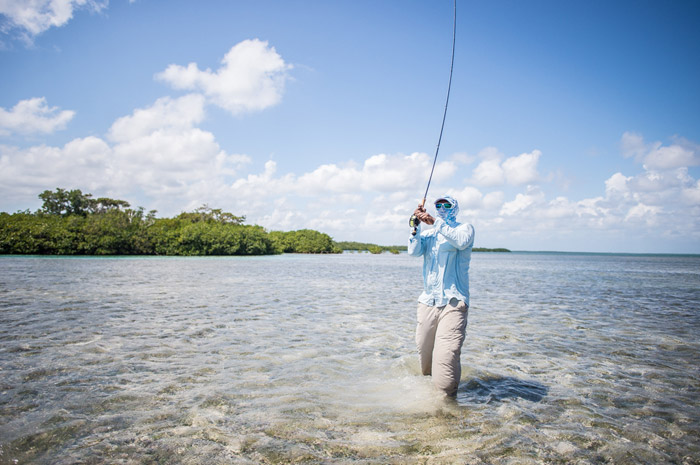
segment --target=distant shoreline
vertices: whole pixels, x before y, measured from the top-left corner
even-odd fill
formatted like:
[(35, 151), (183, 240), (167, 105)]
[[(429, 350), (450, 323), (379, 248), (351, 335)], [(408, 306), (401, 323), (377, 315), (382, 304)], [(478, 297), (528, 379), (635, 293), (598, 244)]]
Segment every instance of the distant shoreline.
[(700, 253), (693, 253), (649, 252), (591, 252), (569, 251), (535, 251), (515, 250), (511, 253), (520, 254), (545, 254), (576, 255), (599, 255), (622, 256), (647, 256), (651, 257), (655, 256), (660, 257), (666, 256), (671, 257), (700, 257)]
[[(400, 246), (396, 245), (390, 246), (386, 246), (370, 243), (365, 243), (349, 241), (335, 241), (335, 244), (344, 251), (365, 251), (377, 254), (385, 252), (398, 253), (407, 251), (407, 245)], [(504, 248), (472, 248), (473, 252), (500, 252), (510, 253), (511, 250)]]
[[(13, 253), (0, 253), (0, 259), (5, 258), (76, 258), (80, 259), (101, 258), (208, 258), (242, 257), (249, 257), (242, 255), (165, 255), (143, 254), (64, 254), (43, 254), (31, 253), (27, 254)], [(521, 251), (516, 250), (508, 252), (514, 255), (563, 255), (589, 257), (616, 257), (683, 258), (700, 259), (700, 254), (672, 253), (636, 253), (614, 252), (573, 252), (551, 251)], [(338, 255), (336, 254), (329, 254), (294, 252), (282, 252), (284, 253), (256, 255), (261, 257), (278, 255)], [(372, 253), (368, 250), (346, 249), (341, 252), (346, 253)], [(472, 251), (479, 253), (493, 253), (493, 250), (484, 250), (479, 248)], [(406, 253), (405, 249), (400, 252), (392, 248), (397, 253)]]

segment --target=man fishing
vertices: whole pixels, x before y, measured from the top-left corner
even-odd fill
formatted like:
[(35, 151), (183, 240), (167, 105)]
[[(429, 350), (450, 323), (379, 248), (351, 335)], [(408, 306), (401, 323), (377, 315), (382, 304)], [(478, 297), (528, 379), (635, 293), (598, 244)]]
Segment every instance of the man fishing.
[(434, 386), (449, 396), (455, 396), (461, 376), (460, 353), (464, 341), (467, 323), (469, 303), (469, 278), (468, 273), (474, 238), (474, 229), (472, 225), (457, 222), (456, 217), (459, 210), (458, 203), (453, 197), (446, 195), (435, 200), (437, 218), (433, 218), (421, 204), (414, 212), (414, 216), (421, 222), (435, 227), (409, 236), (408, 254), (414, 256), (423, 256), (423, 293), (418, 297), (416, 340), (421, 368), (423, 375), (432, 375)]

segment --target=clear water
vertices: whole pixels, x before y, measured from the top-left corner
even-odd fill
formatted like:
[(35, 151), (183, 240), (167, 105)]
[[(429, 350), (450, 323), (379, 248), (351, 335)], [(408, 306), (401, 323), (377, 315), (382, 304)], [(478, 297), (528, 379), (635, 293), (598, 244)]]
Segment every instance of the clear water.
[(472, 298), (467, 339), (462, 357), (463, 373), (457, 400), (442, 399), (418, 370), (413, 337), (416, 299), (420, 283), (420, 260), (403, 255), (278, 256), (250, 258), (74, 258), (0, 257), (0, 464), (146, 463), (185, 464), (318, 463), (341, 464), (518, 464), (539, 463), (700, 464), (700, 257), (515, 254), (474, 254), (472, 265)]

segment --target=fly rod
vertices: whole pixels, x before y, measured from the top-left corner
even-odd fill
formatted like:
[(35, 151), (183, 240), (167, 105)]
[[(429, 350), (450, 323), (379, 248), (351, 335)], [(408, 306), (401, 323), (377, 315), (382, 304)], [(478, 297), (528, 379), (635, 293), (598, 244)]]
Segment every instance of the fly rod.
[[(420, 206), (424, 207), (432, 178), (436, 164), (437, 159), (443, 134), (449, 101), (453, 72), (455, 52), (456, 34), (457, 6), (457, 0), (454, 0), (453, 34), (451, 62), (447, 92), (441, 126), (433, 163), (425, 192), (421, 202)], [(412, 235), (416, 236), (418, 225), (421, 221), (414, 215), (412, 215), (409, 221), (409, 225), (413, 228)]]

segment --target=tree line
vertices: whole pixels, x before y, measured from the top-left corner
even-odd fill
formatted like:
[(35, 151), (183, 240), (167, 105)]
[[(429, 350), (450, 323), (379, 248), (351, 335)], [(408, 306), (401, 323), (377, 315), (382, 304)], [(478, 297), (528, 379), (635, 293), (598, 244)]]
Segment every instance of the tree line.
[(46, 190), (38, 196), (44, 202), (37, 212), (23, 211), (12, 214), (0, 213), (0, 254), (104, 255), (262, 255), (284, 253), (341, 253), (342, 249), (326, 234), (311, 230), (303, 230), (283, 232), (277, 231), (268, 232), (260, 226), (244, 224), (245, 217), (209, 207), (205, 205), (191, 212), (184, 212), (172, 218), (156, 218), (156, 211), (145, 212), (143, 208), (131, 209), (129, 202), (104, 197), (96, 198), (79, 190), (67, 190), (59, 188), (54, 191)]
[(407, 251), (407, 246), (382, 246), (370, 243), (366, 243), (351, 241), (342, 241), (336, 243), (342, 250), (359, 251), (366, 251), (375, 254), (386, 252), (389, 252), (394, 254), (398, 254), (402, 251)]
[[(292, 231), (267, 231), (260, 226), (244, 224), (246, 216), (239, 216), (205, 205), (190, 212), (184, 212), (172, 218), (157, 218), (155, 209), (146, 213), (142, 207), (132, 209), (128, 201), (102, 197), (96, 198), (77, 189), (69, 191), (59, 188), (54, 191), (46, 190), (37, 196), (44, 202), (35, 213), (27, 210), (11, 214), (0, 212), (0, 254), (95, 255), (262, 255), (286, 253), (341, 253), (345, 250), (366, 251), (375, 254), (386, 252), (397, 254), (406, 250), (407, 246), (381, 246), (376, 244), (346, 241), (336, 242), (327, 234), (307, 229)], [(486, 249), (474, 248), (474, 252), (511, 252), (507, 249)]]

